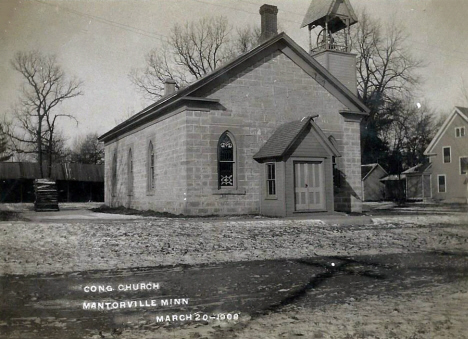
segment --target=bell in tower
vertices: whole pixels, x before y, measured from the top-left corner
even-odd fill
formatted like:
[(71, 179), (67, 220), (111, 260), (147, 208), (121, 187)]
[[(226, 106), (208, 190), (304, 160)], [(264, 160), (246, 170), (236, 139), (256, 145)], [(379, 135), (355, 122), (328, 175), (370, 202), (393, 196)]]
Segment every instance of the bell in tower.
[[(311, 54), (325, 50), (336, 50), (344, 52), (350, 52), (349, 27), (357, 22), (357, 18), (349, 0), (312, 0), (301, 27), (308, 26), (309, 32), (310, 50)], [(311, 31), (318, 27), (322, 27), (317, 36), (316, 44), (313, 46), (311, 35)]]
[[(355, 54), (351, 54), (350, 30), (350, 26), (358, 22), (357, 17), (349, 1), (350, 0), (312, 0), (301, 27), (308, 27), (309, 33), (309, 50), (311, 55), (334, 75), (339, 80), (354, 93), (357, 93), (356, 64)], [(317, 38), (315, 44), (312, 41), (312, 30), (318, 30)]]

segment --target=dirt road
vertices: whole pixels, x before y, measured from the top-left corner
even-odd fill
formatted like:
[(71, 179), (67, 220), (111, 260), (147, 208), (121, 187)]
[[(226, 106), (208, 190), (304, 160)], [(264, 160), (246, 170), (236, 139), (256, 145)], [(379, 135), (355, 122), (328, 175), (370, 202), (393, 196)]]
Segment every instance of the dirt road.
[[(466, 293), (468, 286), (468, 253), (440, 253), (395, 254), (347, 257), (321, 257), (292, 260), (278, 260), (204, 265), (78, 272), (57, 275), (49, 274), (26, 276), (2, 276), (0, 280), (3, 289), (0, 312), (2, 316), (1, 330), (2, 338), (100, 338), (132, 337), (165, 338), (178, 337), (196, 338), (197, 334), (215, 338), (235, 337), (253, 322), (293, 310), (307, 310), (311, 312), (327, 305), (347, 305), (375, 297), (381, 300), (396, 298), (405, 293), (417, 293), (436, 286), (457, 285)], [(134, 307), (97, 310), (83, 309), (84, 305), (101, 302), (118, 303), (127, 301), (144, 301)], [(188, 298), (188, 305), (160, 305), (161, 300), (174, 300)], [(239, 314), (239, 320), (218, 320), (219, 314)], [(180, 320), (180, 315), (194, 314), (192, 321)], [(143, 282), (150, 288), (141, 290), (138, 285)], [(155, 300), (156, 306), (144, 305), (149, 300)], [(151, 289), (150, 283), (159, 284), (157, 289)], [(311, 333), (306, 330), (303, 336), (310, 337)], [(213, 319), (202, 320), (205, 314)], [(134, 286), (123, 292), (125, 286)], [(158, 321), (158, 317), (164, 316), (164, 321)], [(201, 321), (195, 320), (197, 312)], [(167, 321), (166, 315), (171, 315), (171, 320)], [(174, 322), (173, 315), (179, 316)]]

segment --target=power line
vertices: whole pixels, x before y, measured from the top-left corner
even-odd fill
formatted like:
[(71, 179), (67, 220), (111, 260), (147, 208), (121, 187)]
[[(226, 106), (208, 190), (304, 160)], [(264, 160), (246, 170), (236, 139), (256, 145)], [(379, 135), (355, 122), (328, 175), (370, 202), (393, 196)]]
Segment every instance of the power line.
[[(259, 15), (259, 13), (257, 12), (253, 12), (249, 11), (239, 8), (232, 7), (204, 1), (200, 0), (192, 0), (192, 1), (209, 5), (219, 7), (225, 8), (229, 9), (246, 13), (253, 15)], [(293, 20), (283, 19), (281, 20), (291, 22), (297, 24), (301, 25), (300, 24), (302, 23)]]
[[(291, 14), (299, 16), (304, 17), (305, 14), (303, 13), (299, 13), (283, 9), (281, 9), (281, 12), (284, 12), (291, 13)], [(241, 2), (257, 6), (260, 6), (258, 5), (260, 4), (256, 3), (249, 1), (243, 0), (239, 0), (237, 1)]]
[(85, 13), (65, 7), (58, 5), (47, 3), (40, 0), (33, 0), (36, 2), (43, 5), (60, 8), (64, 11), (69, 13), (90, 19), (93, 19), (101, 23), (105, 24), (125, 30), (134, 33), (144, 36), (152, 38), (157, 39), (164, 42), (166, 41), (167, 36), (160, 34), (143, 30), (139, 28), (113, 21), (108, 19)]
[[(48, 3), (41, 0), (33, 0), (40, 4), (52, 7), (57, 7), (68, 13), (98, 21), (98, 22), (125, 30), (129, 32), (166, 42), (168, 37), (162, 34), (151, 32), (132, 26), (87, 13), (82, 12), (59, 5)], [(436, 45), (421, 42), (413, 40), (408, 40), (414, 43), (429, 47), (426, 49), (413, 46), (414, 49), (424, 51), (431, 50), (431, 48), (435, 48), (441, 51), (440, 54), (466, 62), (468, 62), (468, 59), (461, 57), (452, 55), (445, 52), (446, 50)], [(258, 12), (253, 12), (243, 9), (208, 2), (201, 0), (192, 0), (192, 1), (209, 5), (233, 10), (242, 12), (253, 15), (258, 15)], [(239, 0), (237, 1), (253, 5), (259, 5), (253, 2), (245, 0)], [(453, 50), (447, 50), (454, 53), (466, 55), (464, 52)], [(293, 20), (284, 19), (282, 20), (300, 24), (302, 23)], [(302, 15), (293, 11), (281, 10), (296, 15)]]

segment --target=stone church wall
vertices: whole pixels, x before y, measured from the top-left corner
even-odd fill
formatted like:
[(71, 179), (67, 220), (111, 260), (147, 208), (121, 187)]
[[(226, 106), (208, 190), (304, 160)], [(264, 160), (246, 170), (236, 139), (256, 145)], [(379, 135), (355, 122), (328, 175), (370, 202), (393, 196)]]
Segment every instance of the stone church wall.
[[(106, 146), (106, 203), (113, 206), (125, 206), (140, 209), (149, 209), (194, 215), (225, 214), (247, 214), (260, 212), (260, 175), (261, 165), (253, 160), (253, 156), (281, 124), (307, 116), (320, 115), (315, 121), (327, 135), (332, 134), (343, 157), (336, 160), (343, 171), (346, 182), (336, 196), (335, 207), (340, 210), (360, 212), (361, 194), (359, 123), (347, 121), (338, 113), (347, 108), (283, 53), (278, 50), (231, 79), (226, 79), (223, 85), (212, 90), (206, 97), (219, 100), (224, 109), (214, 110), (185, 110), (126, 135)], [(233, 136), (237, 151), (235, 188), (227, 190), (218, 188), (217, 169), (217, 147), (220, 136), (227, 131)], [(147, 149), (150, 140), (153, 140), (156, 156), (156, 185), (154, 193), (147, 191)], [(134, 173), (134, 187), (132, 195), (128, 195), (127, 157), (130, 146), (133, 151)], [(118, 159), (117, 174), (117, 184), (114, 197), (112, 193), (112, 157), (116, 150)]]
[[(149, 209), (159, 211), (168, 211), (172, 213), (183, 213), (185, 208), (186, 172), (183, 165), (186, 160), (186, 142), (187, 132), (185, 114), (177, 114), (146, 126), (139, 130), (123, 137), (116, 141), (106, 146), (106, 170), (106, 182), (105, 203), (113, 207), (122, 206), (144, 210)], [(153, 190), (148, 188), (148, 147), (151, 140), (155, 153), (155, 186)], [(129, 195), (128, 178), (128, 156), (130, 147), (132, 149), (133, 159), (133, 192)], [(112, 159), (115, 151), (117, 155), (117, 183), (114, 196), (112, 194)]]
[[(334, 135), (340, 151), (346, 157), (337, 160), (346, 175), (348, 181), (339, 199), (338, 207), (342, 210), (360, 210), (360, 199), (354, 200), (361, 195), (359, 137), (359, 124), (345, 123), (339, 112), (346, 107), (307, 74), (285, 55), (278, 51), (244, 71), (236, 77), (230, 79), (222, 86), (213, 90), (208, 97), (219, 99), (225, 110), (205, 112), (192, 112), (187, 118), (189, 131), (187, 139), (189, 143), (187, 169), (188, 173), (187, 214), (225, 214), (258, 213), (260, 208), (260, 175), (261, 165), (254, 161), (252, 157), (268, 139), (278, 126), (288, 121), (297, 120), (305, 116), (321, 115), (315, 120), (325, 133)], [(217, 145), (220, 135), (228, 130), (234, 137), (237, 148), (237, 189), (232, 191), (217, 188)], [(193, 149), (195, 154), (191, 155)]]

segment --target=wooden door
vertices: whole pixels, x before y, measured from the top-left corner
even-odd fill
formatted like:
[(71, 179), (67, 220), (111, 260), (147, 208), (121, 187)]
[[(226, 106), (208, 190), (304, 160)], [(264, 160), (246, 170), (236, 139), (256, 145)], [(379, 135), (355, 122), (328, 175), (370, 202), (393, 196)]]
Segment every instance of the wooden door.
[(325, 196), (324, 191), (325, 182), (324, 178), (323, 161), (313, 161), (309, 162), (294, 162), (295, 193), (295, 205), (296, 211), (304, 211), (325, 210)]

